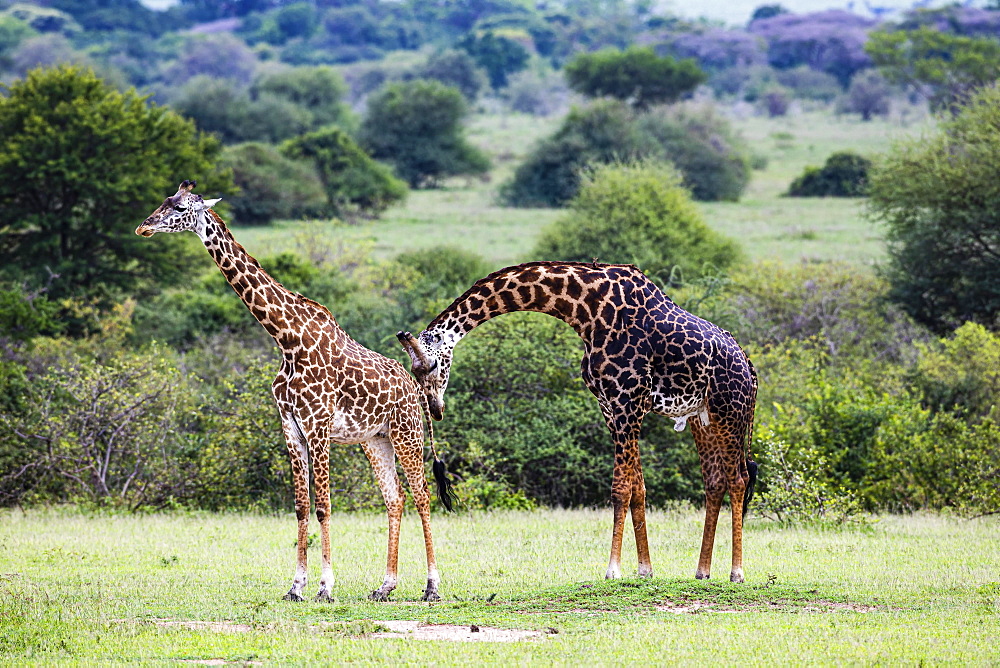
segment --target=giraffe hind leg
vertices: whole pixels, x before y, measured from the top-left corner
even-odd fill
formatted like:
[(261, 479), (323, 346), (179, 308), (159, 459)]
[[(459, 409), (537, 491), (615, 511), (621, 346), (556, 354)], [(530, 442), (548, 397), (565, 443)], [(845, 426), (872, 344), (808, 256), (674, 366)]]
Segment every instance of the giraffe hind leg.
[(397, 585), (398, 552), (400, 525), (405, 501), (404, 491), (396, 472), (394, 450), (388, 437), (379, 435), (361, 445), (372, 467), (385, 503), (388, 519), (388, 542), (386, 571), (383, 584), (369, 595), (370, 599), (377, 601), (387, 601), (390, 595)]

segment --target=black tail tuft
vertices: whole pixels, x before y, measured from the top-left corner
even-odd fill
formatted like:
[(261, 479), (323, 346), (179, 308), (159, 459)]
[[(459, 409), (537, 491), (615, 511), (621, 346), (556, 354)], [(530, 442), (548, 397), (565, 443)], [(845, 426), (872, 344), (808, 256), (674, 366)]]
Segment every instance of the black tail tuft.
[(746, 464), (749, 477), (749, 481), (745, 490), (742, 513), (744, 518), (748, 511), (750, 502), (753, 497), (754, 489), (757, 478), (758, 470), (758, 464), (752, 460), (747, 460)]
[(454, 501), (456, 497), (452, 489), (452, 483), (448, 476), (444, 462), (440, 458), (435, 458), (432, 467), (433, 474), (437, 485), (438, 497), (446, 509), (450, 512), (454, 511)]

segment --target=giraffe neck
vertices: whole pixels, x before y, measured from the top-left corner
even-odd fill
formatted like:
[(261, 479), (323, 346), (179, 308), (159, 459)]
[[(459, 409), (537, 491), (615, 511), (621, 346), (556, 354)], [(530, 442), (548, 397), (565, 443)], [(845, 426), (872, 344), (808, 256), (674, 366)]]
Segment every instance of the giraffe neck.
[(606, 320), (609, 326), (615, 315), (606, 309), (623, 306), (625, 300), (624, 290), (630, 289), (619, 279), (624, 276), (644, 276), (634, 268), (629, 266), (575, 263), (535, 262), (502, 269), (478, 281), (431, 322), (425, 331), (440, 335), (444, 347), (453, 348), (466, 334), (479, 325), (499, 315), (516, 311), (529, 311), (543, 313), (562, 320), (571, 326), (582, 338), (587, 339), (595, 326)]
[(287, 289), (263, 270), (259, 263), (238, 243), (221, 218), (212, 209), (203, 214), (202, 223), (195, 230), (226, 279), (254, 317), (283, 349), (294, 343), (290, 340), (314, 314), (308, 306), (314, 303)]

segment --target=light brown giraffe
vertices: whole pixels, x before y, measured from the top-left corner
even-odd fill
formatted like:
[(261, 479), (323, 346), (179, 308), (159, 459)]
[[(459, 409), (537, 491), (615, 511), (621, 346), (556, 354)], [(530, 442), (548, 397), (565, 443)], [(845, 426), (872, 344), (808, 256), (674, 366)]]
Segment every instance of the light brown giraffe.
[(494, 317), (514, 311), (535, 311), (559, 318), (571, 326), (583, 340), (585, 351), (581, 366), (584, 382), (597, 398), (616, 448), (611, 497), (614, 513), (611, 553), (606, 578), (621, 577), (620, 554), (625, 517), (630, 508), (641, 576), (652, 575), (646, 532), (645, 489), (637, 441), (645, 414), (653, 412), (674, 418), (677, 431), (683, 430), (689, 417), (700, 460), (706, 493), (706, 518), (696, 578), (709, 578), (718, 515), (725, 495), (728, 491), (732, 512), (732, 582), (742, 582), (742, 521), (752, 494), (757, 468), (749, 453), (757, 386), (756, 371), (731, 334), (677, 306), (639, 270), (630, 265), (560, 262), (532, 262), (499, 270), (478, 281), (436, 317), (417, 338), (404, 331), (397, 335), (412, 359), (412, 371), (424, 389), (433, 418), (443, 419), (444, 399), (455, 345), (472, 329)]
[[(425, 405), (419, 387), (401, 365), (362, 346), (344, 332), (326, 307), (288, 290), (268, 275), (234, 238), (221, 218), (211, 208), (219, 199), (205, 201), (193, 192), (195, 181), (182, 181), (176, 194), (168, 198), (135, 231), (145, 238), (157, 232), (195, 231), (231, 286), (279, 347), (282, 354), (281, 367), (272, 387), (291, 461), (298, 524), (297, 569), (286, 600), (302, 601), (307, 578), (307, 549), (310, 510), (309, 467), (311, 462), (317, 515), (321, 531), (322, 571), (316, 600), (331, 600), (332, 573), (330, 535), (329, 444), (361, 444), (375, 472), (387, 509), (389, 529), (387, 567), (383, 584), (369, 596), (376, 600), (386, 600), (397, 584), (398, 539), (405, 494), (396, 472), (394, 455), (401, 463), (422, 522), (428, 572), (423, 600), (438, 600), (439, 575), (436, 566), (430, 525), (429, 498), (423, 459)], [(443, 465), (435, 453), (434, 472), (441, 501), (451, 509), (450, 492)], [(433, 451), (433, 436), (428, 418), (427, 423)]]

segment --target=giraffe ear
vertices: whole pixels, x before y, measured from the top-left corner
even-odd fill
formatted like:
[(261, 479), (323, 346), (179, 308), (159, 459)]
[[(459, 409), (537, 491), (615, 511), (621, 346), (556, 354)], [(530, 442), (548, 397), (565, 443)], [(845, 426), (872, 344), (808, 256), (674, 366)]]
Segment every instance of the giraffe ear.
[(214, 198), (216, 199), (204, 200), (204, 209), (208, 209), (212, 207), (219, 202), (223, 198)]

